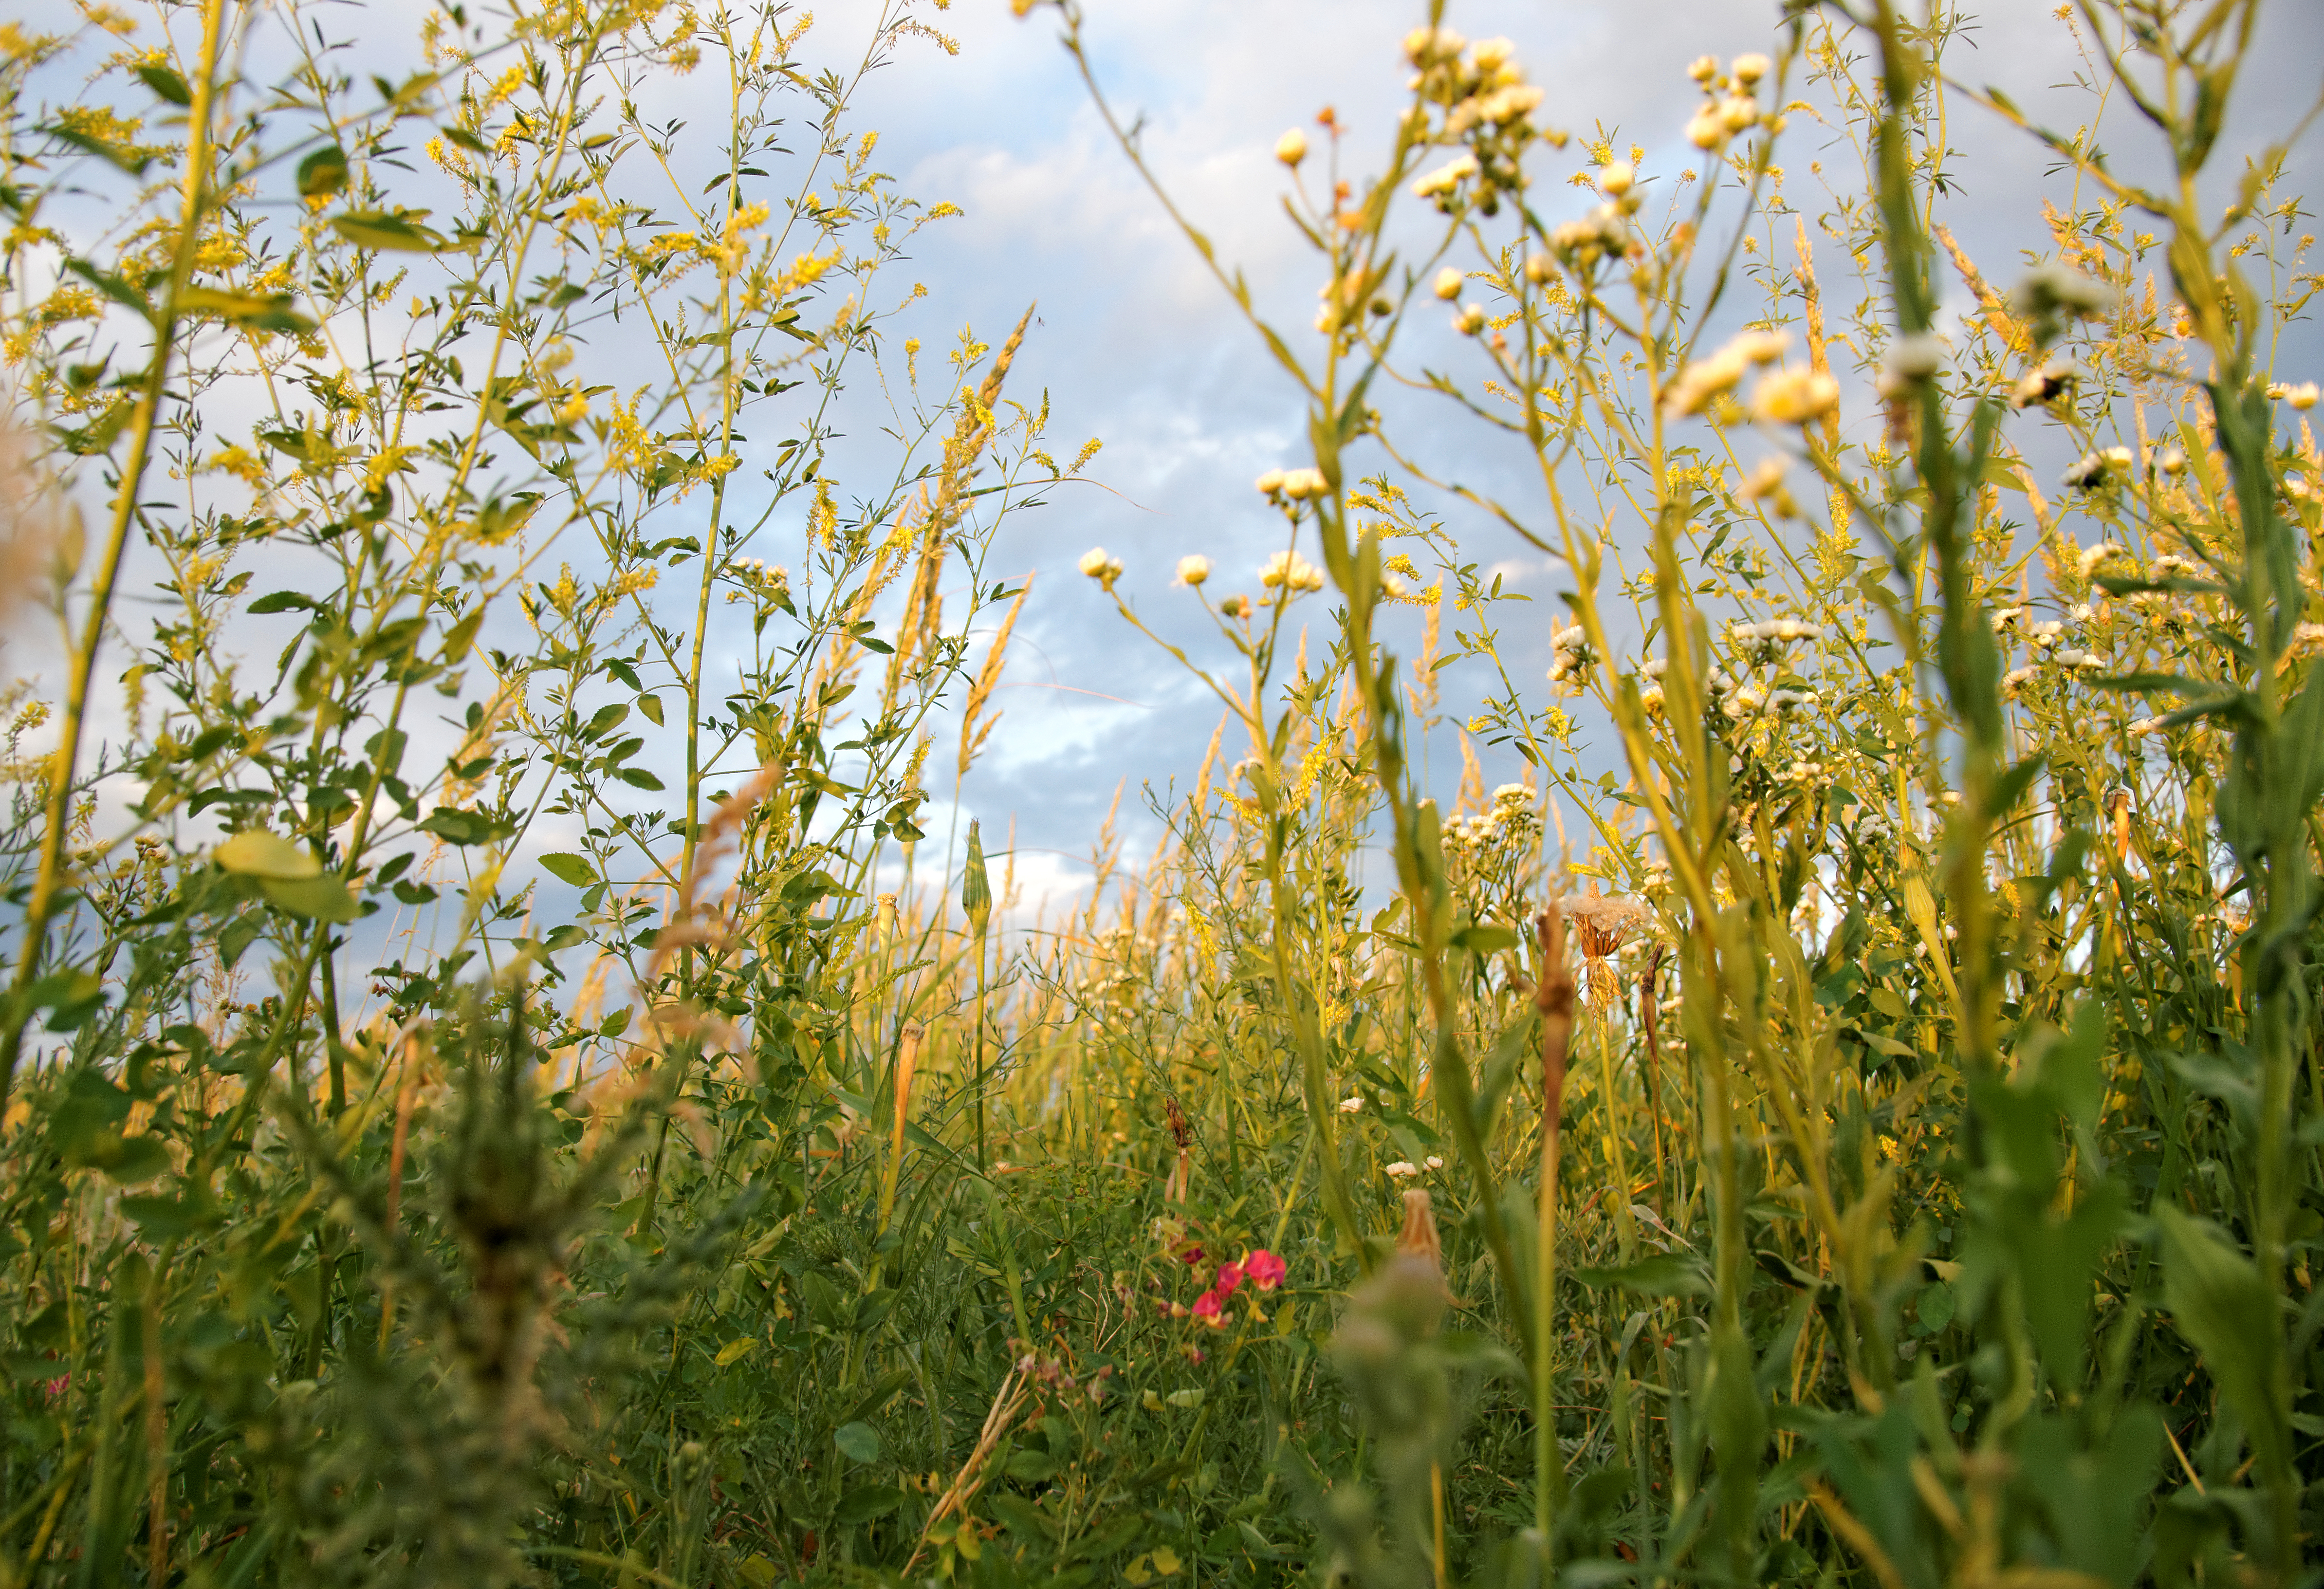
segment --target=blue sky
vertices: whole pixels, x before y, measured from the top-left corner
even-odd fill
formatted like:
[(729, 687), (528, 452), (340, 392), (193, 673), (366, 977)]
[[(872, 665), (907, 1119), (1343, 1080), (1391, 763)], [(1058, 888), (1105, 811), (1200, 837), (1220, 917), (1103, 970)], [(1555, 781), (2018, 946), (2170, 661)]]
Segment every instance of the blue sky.
[[(1169, 588), (1170, 566), (1185, 551), (1209, 553), (1231, 590), (1273, 545), (1279, 524), (1249, 485), (1263, 467), (1303, 461), (1301, 403), (1105, 134), (1045, 11), (1018, 22), (1001, 0), (963, 0), (932, 20), (959, 40), (956, 59), (918, 43), (880, 76), (860, 105), (908, 190), (966, 210), (930, 235), (917, 268), (934, 291), (927, 323), (999, 333), (1033, 300), (1041, 315), (1012, 381), (1019, 396), (1046, 386), (1065, 446), (1094, 433), (1107, 443), (1092, 473), (1112, 489), (1072, 491), (1005, 531), (1001, 563), (1043, 575), (1023, 624), (995, 752), (970, 776), (964, 808), (993, 827), (1016, 816), (1026, 849), (1082, 850), (1123, 781), (1132, 818), (1141, 783), (1192, 779), (1219, 713), (1207, 696), (1123, 625), (1072, 563), (1084, 548), (1102, 543), (1128, 565), (1122, 588), (1174, 639), (1202, 641), (1187, 593)], [(1095, 69), (1119, 109), (1143, 121), (1143, 148), (1161, 178), (1286, 328), (1305, 333), (1321, 272), (1277, 208), (1285, 172), (1269, 156), (1276, 136), (1331, 104), (1349, 126), (1352, 172), (1387, 145), (1406, 73), (1397, 42), (1425, 12), (1402, 0), (1095, 0), (1087, 27)], [(1685, 164), (1681, 130), (1697, 96), (1684, 68), (1696, 54), (1776, 49), (1777, 6), (1755, 0), (1563, 0), (1452, 6), (1445, 20), (1474, 38), (1506, 33), (1548, 97), (1542, 115), (1580, 134), (1601, 125), (1649, 149), (1648, 168)], [(2044, 157), (2022, 135), (1967, 107), (1952, 125), (1969, 184), (1951, 208), (1952, 225), (1991, 276), (2012, 279), (2019, 249), (2041, 247)], [(1963, 80), (2004, 86), (2027, 110), (2064, 119), (2087, 114), (2065, 86), (2079, 69), (2070, 39), (2045, 5), (1990, 4), (1948, 62)], [(2324, 6), (2276, 4), (2240, 96), (2247, 110), (2219, 164), (2230, 171), (2246, 130), (2288, 125), (2313, 100), (2324, 50)], [(1556, 568), (1502, 530), (1468, 525), (1463, 549), (1537, 600), (1509, 630), (1532, 679), (1559, 617)], [(1443, 413), (1416, 409), (1409, 422), (1442, 448), (1474, 445)], [(2143, 162), (2142, 130), (2116, 115), (2104, 125), (2119, 160)], [(1802, 125), (1786, 145), (1785, 164), (1808, 165), (1821, 134)], [(2318, 138), (2299, 147), (2291, 191), (2314, 187)], [(1459, 765), (1449, 735), (1440, 736), (1434, 778), (1447, 794)], [(1488, 767), (1489, 779), (1517, 774), (1512, 757)], [(1812, 215), (1812, 193), (1794, 180), (1792, 197)], [(1823, 150), (1841, 178), (1851, 157)]]

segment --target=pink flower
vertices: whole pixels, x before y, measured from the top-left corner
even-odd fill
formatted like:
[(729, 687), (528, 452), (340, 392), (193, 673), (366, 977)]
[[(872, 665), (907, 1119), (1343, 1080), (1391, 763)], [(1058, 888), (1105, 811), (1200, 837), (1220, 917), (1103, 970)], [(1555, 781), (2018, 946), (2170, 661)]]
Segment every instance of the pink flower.
[(1199, 1266), (1203, 1261), (1205, 1256), (1204, 1248), (1198, 1244), (1190, 1244), (1181, 1254), (1184, 1261), (1190, 1266)]
[(1229, 1262), (1221, 1266), (1218, 1271), (1214, 1289), (1217, 1295), (1222, 1298), (1231, 1295), (1247, 1276), (1243, 1264)]
[(1242, 1274), (1248, 1277), (1262, 1292), (1270, 1292), (1282, 1284), (1286, 1275), (1286, 1266), (1281, 1259), (1268, 1250), (1260, 1249), (1250, 1252), (1239, 1267)]
[(1210, 1290), (1202, 1295), (1193, 1305), (1192, 1311), (1194, 1317), (1213, 1327), (1223, 1327), (1219, 1293)]

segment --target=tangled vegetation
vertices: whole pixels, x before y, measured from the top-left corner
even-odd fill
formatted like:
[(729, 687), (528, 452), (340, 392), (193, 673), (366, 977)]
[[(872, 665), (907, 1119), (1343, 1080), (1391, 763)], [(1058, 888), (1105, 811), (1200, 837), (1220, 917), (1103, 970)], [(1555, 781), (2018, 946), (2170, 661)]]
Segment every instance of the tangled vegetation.
[[(56, 33), (1, 30), (12, 489), (5, 581), (55, 620), (54, 667), (11, 688), (0, 1071), (0, 1585), (1207, 1582), (1818, 1584), (1956, 1589), (2310, 1584), (2319, 1513), (2324, 1076), (2315, 1045), (2324, 698), (2316, 387), (2273, 363), (2318, 284), (2280, 146), (2213, 170), (2256, 0), (2084, 0), (2066, 14), (2096, 105), (2072, 138), (1947, 75), (1952, 12), (1794, 3), (1760, 54), (1698, 61), (1683, 168), (1619, 145), (1434, 6), (1402, 44), (1410, 106), (1373, 140), (1329, 114), (1275, 148), (1323, 284), (1314, 330), (1273, 327), (1194, 222), (1155, 189), (1307, 404), (1310, 456), (1268, 473), (1253, 586), (1195, 556), (1167, 596), (1215, 620), (1206, 649), (1166, 644), (1138, 605), (1162, 573), (1093, 550), (1081, 569), (1223, 713), (1190, 788), (1148, 797), (1160, 846), (1133, 865), (1108, 823), (1087, 892), (1036, 921), (984, 835), (924, 831), (930, 795), (971, 776), (1028, 587), (996, 574), (1010, 520), (1075, 476), (1019, 371), (1028, 329), (923, 355), (892, 268), (945, 209), (899, 193), (851, 109), (867, 74), (936, 29), (906, 0), (855, 6), (852, 70), (805, 65), (806, 15), (623, 0), (429, 13), (406, 60), (392, 9), (171, 0)], [(1951, 230), (1948, 125), (1997, 117), (2058, 165), (2041, 258), (1977, 262)], [(1400, 438), (1432, 403), (1520, 464), (1490, 490)], [(1537, 616), (1484, 568), (1513, 545), (1554, 559), (1565, 611)], [(1551, 638), (1545, 682), (1513, 675), (1503, 636), (1529, 620)], [(2108, 157), (2098, 130), (2135, 119), (2159, 134), (2155, 169)], [(1072, 2), (1044, 8), (1117, 132)], [(1463, 753), (1457, 796), (1426, 796), (1429, 735)], [(1529, 780), (1487, 790), (1476, 744), (1521, 754)], [(1776, 159), (1813, 136), (1821, 191)], [(857, 404), (888, 450), (837, 444)]]

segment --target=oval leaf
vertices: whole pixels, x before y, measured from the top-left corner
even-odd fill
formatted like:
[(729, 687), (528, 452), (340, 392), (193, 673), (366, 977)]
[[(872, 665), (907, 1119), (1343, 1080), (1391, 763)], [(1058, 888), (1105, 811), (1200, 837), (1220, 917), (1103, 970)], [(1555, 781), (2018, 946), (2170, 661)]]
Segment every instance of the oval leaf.
[(586, 887), (595, 880), (587, 860), (583, 855), (568, 853), (549, 853), (540, 857), (542, 867), (558, 880), (577, 887)]
[(252, 877), (295, 882), (321, 876), (323, 865), (307, 846), (263, 829), (250, 829), (232, 836), (218, 845), (213, 856), (226, 871)]
[(293, 882), (263, 877), (260, 888), (272, 904), (293, 914), (335, 923), (352, 922), (358, 914), (357, 902), (338, 877), (327, 874)]
[(841, 1425), (835, 1432), (835, 1443), (841, 1452), (855, 1462), (868, 1464), (879, 1461), (882, 1445), (878, 1432), (868, 1424), (860, 1420)]

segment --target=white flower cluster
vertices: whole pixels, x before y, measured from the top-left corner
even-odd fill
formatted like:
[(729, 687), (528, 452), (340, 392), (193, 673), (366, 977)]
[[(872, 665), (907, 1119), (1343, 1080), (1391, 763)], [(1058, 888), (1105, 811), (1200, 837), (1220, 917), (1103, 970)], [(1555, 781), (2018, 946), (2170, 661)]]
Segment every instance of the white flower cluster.
[(743, 588), (728, 590), (725, 599), (729, 604), (753, 598), (762, 605), (779, 601), (788, 589), (788, 571), (780, 565), (770, 565), (761, 559), (736, 559), (727, 565), (727, 574)]
[(1261, 584), (1270, 589), (1280, 587), (1295, 592), (1313, 592), (1323, 588), (1323, 576), (1320, 568), (1290, 551), (1280, 550), (1272, 555), (1260, 572)]
[(2091, 490), (2105, 483), (2112, 473), (2128, 473), (2135, 466), (2135, 457), (2128, 447), (2116, 446), (2085, 454), (2067, 468), (2062, 476), (2062, 484), (2070, 489)]
[[(1465, 152), (1416, 180), (1411, 192), (1449, 214), (1460, 201), (1462, 184), (1481, 176), (1485, 180), (1480, 206), (1489, 215), (1496, 206), (1496, 189), (1518, 181), (1514, 154), (1535, 133), (1529, 120), (1544, 101), (1544, 90), (1526, 83), (1508, 39), (1480, 40), (1471, 49), (1462, 35), (1448, 28), (1419, 27), (1406, 36), (1403, 51), (1417, 70), (1407, 86), (1424, 100), (1445, 106), (1442, 126), (1430, 130), (1426, 105), (1416, 105), (1409, 114), (1411, 132), (1422, 142), (1471, 143), (1475, 152)], [(1541, 134), (1554, 144), (1563, 145), (1564, 134), (1552, 131)]]
[(1689, 364), (1665, 391), (1663, 406), (1673, 415), (1692, 415), (1702, 413), (1719, 394), (1733, 390), (1751, 367), (1772, 363), (1782, 356), (1789, 343), (1787, 336), (1766, 328), (1744, 331), (1710, 356)]
[(1546, 676), (1561, 696), (1579, 695), (1584, 687), (1590, 670), (1597, 660), (1596, 654), (1588, 643), (1584, 629), (1578, 624), (1556, 632), (1552, 637), (1553, 664)]
[(1106, 592), (1111, 593), (1114, 585), (1124, 570), (1124, 565), (1119, 558), (1110, 556), (1103, 548), (1098, 547), (1086, 551), (1078, 561), (1079, 570), (1084, 575), (1098, 581)]
[[(1585, 271), (1600, 257), (1619, 258), (1630, 248), (1632, 237), (1622, 202), (1607, 202), (1580, 219), (1564, 222), (1552, 230), (1549, 239), (1551, 251), (1572, 268)], [(1528, 261), (1528, 275), (1538, 282), (1545, 274)]]
[(2022, 409), (2052, 401), (2063, 393), (2082, 374), (2080, 366), (2069, 357), (2061, 355), (2027, 374), (2013, 388), (2010, 402), (2014, 408)]
[(1296, 503), (1323, 496), (1329, 493), (1328, 483), (1320, 470), (1313, 467), (1299, 467), (1291, 469), (1270, 468), (1257, 478), (1255, 487), (1263, 494), (1279, 503), (1285, 501)]
[(1690, 75), (1704, 90), (1706, 97), (1685, 130), (1690, 143), (1705, 151), (1714, 151), (1760, 121), (1762, 113), (1755, 97), (1757, 85), (1767, 73), (1772, 64), (1765, 54), (1750, 53), (1737, 57), (1729, 72), (1722, 77), (1716, 59), (1707, 55), (1700, 58), (1690, 67)]
[(2319, 388), (2316, 382), (2295, 383), (2271, 383), (2267, 388), (2267, 394), (2272, 399), (2284, 402), (2297, 411), (2304, 411), (2313, 409), (2319, 401)]
[(1754, 661), (1774, 661), (1792, 644), (1820, 640), (1824, 633), (1819, 624), (1794, 618), (1775, 618), (1757, 622), (1729, 624), (1727, 637)]
[(2103, 541), (2084, 549), (2078, 549), (2074, 560), (2077, 576), (2087, 580), (2100, 563), (2123, 555), (2123, 549), (2109, 541)]
[(1457, 861), (1487, 855), (1501, 845), (1522, 849), (1539, 836), (1543, 824), (1532, 790), (1520, 784), (1506, 784), (1495, 789), (1489, 812), (1452, 818), (1444, 825), (1439, 838), (1447, 859)]
[(1943, 370), (1950, 351), (1943, 338), (1929, 332), (1897, 338), (1886, 351), (1875, 387), (1882, 399), (1896, 402), (1915, 393)]

